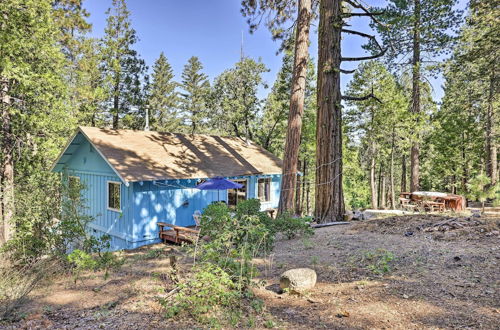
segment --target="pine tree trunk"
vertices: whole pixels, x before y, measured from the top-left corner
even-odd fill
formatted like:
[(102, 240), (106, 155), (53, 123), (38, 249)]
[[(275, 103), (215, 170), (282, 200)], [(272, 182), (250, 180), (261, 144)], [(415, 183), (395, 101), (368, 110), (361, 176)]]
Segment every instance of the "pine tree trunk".
[(14, 157), (13, 153), (14, 141), (12, 131), (10, 111), (10, 100), (8, 84), (8, 80), (2, 80), (1, 83), (0, 94), (2, 122), (1, 125), (1, 149), (0, 153), (2, 156), (0, 167), (1, 171), (0, 184), (1, 210), (0, 237), (0, 245), (4, 243), (11, 238), (13, 231), (13, 226), (12, 222), (14, 214)]
[(393, 129), (392, 136), (391, 151), (390, 172), (390, 195), (391, 209), (395, 209), (396, 205), (395, 200), (395, 196), (394, 175), (394, 162), (395, 142), (395, 136), (394, 127)]
[[(421, 62), (420, 55), (420, 33), (421, 7), (420, 0), (415, 0), (414, 19), (415, 17), (413, 36), (413, 48), (412, 71), (412, 113), (417, 114), (420, 112), (420, 66)], [(419, 191), (419, 155), (420, 151), (418, 137), (417, 135), (417, 141), (414, 141), (411, 148), (411, 169), (410, 192)]]
[[(301, 179), (296, 180), (296, 187), (295, 192), (296, 190), (295, 199), (295, 208), (294, 213), (299, 216), (301, 215), (301, 202), (302, 204), (301, 195), (301, 182), (303, 179), (303, 177), (300, 177)], [(301, 163), (299, 159), (298, 168), (302, 167), (301, 166)]]
[(295, 197), (295, 188), (297, 184), (298, 160), (301, 136), (302, 122), (302, 118), (304, 110), (304, 105), (308, 57), (309, 35), (310, 22), (312, 17), (311, 8), (311, 0), (299, 0), (298, 5), (298, 22), (296, 30), (294, 65), (292, 81), (287, 133), (285, 144), (283, 164), (282, 187), (280, 195), (279, 208), (278, 212), (282, 213), (286, 211), (293, 210)]
[(382, 202), (384, 197), (383, 198), (382, 179), (383, 175), (382, 174), (382, 164), (379, 165), (378, 182), (378, 207), (379, 209), (383, 207), (383, 206)]
[(320, 19), (318, 35), (318, 74), (317, 109), (316, 156), (317, 162), (315, 196), (315, 217), (318, 224), (343, 219), (345, 209), (342, 186), (342, 127), (340, 79), (341, 45), (341, 29), (342, 25), (341, 6), (342, 0), (321, 0), (320, 5)]
[(386, 177), (385, 173), (381, 170), (381, 204), (380, 208), (382, 209), (386, 209), (387, 208), (386, 197), (387, 197), (386, 190)]
[(496, 141), (496, 132), (497, 124), (496, 120), (494, 104), (493, 105), (495, 94), (495, 85), (494, 75), (492, 74), (489, 81), (488, 105), (487, 107), (486, 130), (486, 151), (487, 159), (486, 168), (487, 174), (490, 179), (491, 185), (494, 185), (498, 180), (498, 160), (497, 151), (498, 147)]
[(407, 172), (406, 161), (406, 157), (403, 153), (402, 157), (401, 170), (401, 192), (407, 192)]
[(302, 182), (302, 190), (301, 188), (302, 193), (300, 209), (298, 213), (299, 214), (303, 214), (305, 197), (306, 184), (307, 166), (307, 158), (305, 158), (303, 162), (303, 171)]
[(370, 180), (371, 200), (371, 205), (372, 209), (377, 209), (378, 205), (377, 191), (376, 184), (376, 175), (375, 170), (376, 172), (376, 165), (375, 158), (376, 157), (372, 156), (370, 168)]
[(119, 96), (120, 90), (120, 78), (119, 74), (116, 74), (113, 89), (113, 121), (112, 125), (113, 129), (118, 129), (119, 127), (119, 106), (120, 94)]
[(468, 162), (466, 156), (466, 143), (465, 134), (466, 133), (462, 132), (462, 171), (461, 188), (462, 192), (467, 192), (468, 174)]

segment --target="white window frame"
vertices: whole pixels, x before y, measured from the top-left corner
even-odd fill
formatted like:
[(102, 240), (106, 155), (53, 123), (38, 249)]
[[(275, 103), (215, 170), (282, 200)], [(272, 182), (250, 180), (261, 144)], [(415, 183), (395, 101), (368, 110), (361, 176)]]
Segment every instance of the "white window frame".
[[(106, 182), (106, 204), (107, 210), (118, 212), (121, 212), (121, 204), (122, 206), (121, 199), (121, 187), (122, 183), (118, 181), (113, 181), (109, 180), (107, 181)], [(109, 205), (109, 184), (111, 183), (120, 185), (119, 186), (119, 197), (120, 209), (111, 208)]]
[[(268, 203), (272, 201), (272, 178), (270, 177), (259, 177), (261, 178), (257, 178), (257, 182), (256, 187), (257, 185), (257, 198), (263, 203)], [(262, 200), (259, 195), (259, 180), (268, 180), (269, 182), (269, 193), (268, 195), (269, 199), (267, 200)]]
[[(249, 188), (248, 184), (249, 180), (247, 179), (229, 179), (229, 180), (237, 183), (243, 181), (245, 181), (245, 200), (249, 199), (248, 198), (248, 194), (249, 192), (248, 188)], [(226, 199), (228, 206), (229, 204), (229, 190), (232, 190), (230, 189), (228, 190), (226, 190)], [(236, 204), (237, 206), (237, 202), (236, 200)]]

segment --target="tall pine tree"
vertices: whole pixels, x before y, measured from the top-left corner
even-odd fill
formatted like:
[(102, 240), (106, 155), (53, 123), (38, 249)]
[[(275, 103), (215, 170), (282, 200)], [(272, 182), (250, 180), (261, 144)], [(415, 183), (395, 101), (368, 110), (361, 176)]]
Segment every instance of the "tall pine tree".
[(178, 92), (176, 91), (177, 83), (173, 80), (174, 76), (173, 71), (163, 51), (153, 66), (152, 80), (150, 88), (150, 93), (148, 101), (148, 105), (150, 112), (150, 123), (152, 128), (157, 131), (161, 131), (174, 132), (179, 130), (181, 125), (181, 119), (178, 114), (179, 98)]
[(202, 72), (203, 66), (198, 57), (192, 56), (184, 67), (182, 74), (182, 81), (179, 87), (182, 89), (181, 96), (180, 108), (182, 112), (182, 116), (184, 121), (184, 125), (189, 126), (188, 132), (192, 134), (201, 132), (203, 129), (202, 125), (207, 113), (207, 106), (210, 93), (210, 84), (208, 80), (208, 76)]
[[(423, 79), (422, 75), (427, 63), (426, 58), (433, 58), (433, 65), (438, 56), (449, 50), (454, 37), (449, 33), (458, 29), (461, 15), (459, 11), (453, 10), (458, 0), (390, 0), (379, 19), (384, 24), (376, 24), (377, 29), (384, 43), (388, 50), (387, 55), (392, 63), (404, 63), (409, 58), (412, 75), (412, 101), (410, 110), (416, 120), (420, 120), (419, 115), (421, 111), (421, 86)], [(411, 171), (410, 190), (415, 191), (419, 189), (420, 184), (419, 180), (420, 176), (419, 169), (420, 153), (419, 136), (418, 131), (411, 146)]]
[(105, 75), (105, 80), (109, 95), (108, 103), (109, 105), (109, 113), (112, 118), (112, 125), (113, 129), (118, 129), (120, 120), (123, 116), (140, 110), (143, 104), (143, 87), (144, 77), (146, 70), (145, 62), (138, 56), (137, 52), (132, 47), (138, 41), (135, 30), (131, 26), (130, 13), (127, 8), (125, 0), (112, 0), (113, 7), (107, 10), (107, 25), (105, 29), (105, 35), (103, 39), (103, 71)]

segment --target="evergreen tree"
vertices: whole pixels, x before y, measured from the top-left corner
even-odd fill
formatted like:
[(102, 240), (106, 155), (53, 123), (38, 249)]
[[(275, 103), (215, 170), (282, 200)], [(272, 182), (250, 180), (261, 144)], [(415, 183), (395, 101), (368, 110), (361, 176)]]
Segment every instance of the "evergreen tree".
[(12, 236), (15, 212), (15, 183), (21, 186), (28, 181), (46, 181), (46, 171), (62, 144), (62, 137), (67, 136), (74, 127), (74, 122), (67, 110), (66, 88), (64, 82), (64, 58), (58, 43), (60, 38), (58, 26), (54, 21), (52, 3), (47, 0), (0, 0), (0, 14), (3, 18), (0, 22), (0, 83), (0, 110), (1, 114), (0, 141), (0, 183), (1, 213), (0, 245)]
[(267, 87), (262, 78), (262, 74), (268, 71), (264, 64), (249, 58), (244, 58), (234, 65), (235, 67), (227, 70), (215, 79), (214, 86), (214, 96), (217, 118), (220, 127), (225, 126), (228, 132), (232, 131), (234, 135), (253, 140), (255, 135), (257, 115), (261, 109), (261, 101), (257, 94), (260, 87)]
[(189, 131), (191, 134), (198, 133), (203, 130), (202, 125), (208, 113), (207, 105), (210, 92), (210, 84), (207, 75), (202, 72), (203, 66), (197, 57), (194, 56), (190, 58), (185, 66), (181, 76), (182, 80), (180, 87), (182, 89), (180, 107), (183, 119), (185, 125), (190, 126)]
[[(386, 207), (386, 195), (378, 192), (389, 191), (391, 207), (395, 207), (395, 197), (396, 193), (395, 182), (395, 158), (399, 158), (395, 153), (404, 149), (406, 137), (409, 125), (405, 112), (408, 108), (408, 101), (404, 94), (402, 89), (397, 83), (395, 78), (380, 62), (370, 61), (360, 65), (356, 71), (352, 80), (348, 86), (348, 94), (354, 96), (360, 96), (372, 93), (377, 97), (359, 101), (350, 101), (345, 111), (346, 127), (351, 141), (360, 141), (360, 156), (365, 160), (365, 164), (360, 164), (361, 167), (365, 167), (369, 175), (372, 208)], [(377, 171), (377, 167), (384, 169)], [(377, 181), (377, 172), (380, 177)]]
[(112, 0), (113, 7), (107, 10), (107, 24), (103, 41), (103, 71), (105, 75), (105, 80), (109, 95), (109, 113), (112, 118), (112, 126), (114, 130), (120, 127), (119, 122), (122, 117), (133, 112), (137, 113), (142, 109), (143, 103), (143, 86), (146, 69), (144, 61), (140, 59), (136, 51), (132, 47), (138, 41), (135, 30), (131, 26), (130, 13), (127, 8), (125, 0)]
[(168, 61), (163, 52), (162, 52), (156, 61), (153, 67), (152, 79), (148, 104), (150, 111), (150, 122), (153, 130), (160, 131), (174, 132), (179, 130), (181, 125), (181, 119), (177, 113), (177, 111), (179, 104), (179, 96), (177, 90), (176, 92), (177, 83), (173, 81), (174, 76), (173, 71)]
[[(449, 50), (453, 38), (450, 32), (456, 30), (459, 26), (461, 13), (453, 9), (458, 0), (390, 0), (389, 5), (384, 9), (383, 14), (378, 18), (385, 24), (377, 24), (376, 27), (381, 36), (384, 43), (388, 50), (387, 55), (392, 63), (399, 63), (410, 57), (412, 77), (412, 95), (411, 112), (416, 115), (417, 121), (421, 108), (421, 94), (422, 74), (426, 66), (425, 57), (435, 58)], [(418, 133), (417, 138), (413, 141), (411, 149), (411, 174), (410, 191), (419, 190), (419, 167), (420, 152)]]

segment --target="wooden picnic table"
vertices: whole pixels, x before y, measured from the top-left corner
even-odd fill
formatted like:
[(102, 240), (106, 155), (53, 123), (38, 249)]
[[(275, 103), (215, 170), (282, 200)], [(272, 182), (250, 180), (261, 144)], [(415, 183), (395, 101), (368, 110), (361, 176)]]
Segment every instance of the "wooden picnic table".
[(446, 209), (457, 211), (461, 211), (464, 210), (466, 205), (464, 196), (459, 195), (436, 192), (417, 192), (411, 193), (405, 192), (400, 194), (400, 201), (403, 207), (413, 206), (421, 206), (432, 211), (443, 211)]
[[(183, 242), (194, 243), (198, 237), (199, 231), (196, 229), (180, 226), (175, 225), (163, 222), (158, 222), (157, 224), (159, 227), (159, 238), (164, 242), (168, 241), (179, 244)], [(165, 227), (171, 228), (166, 230)]]

